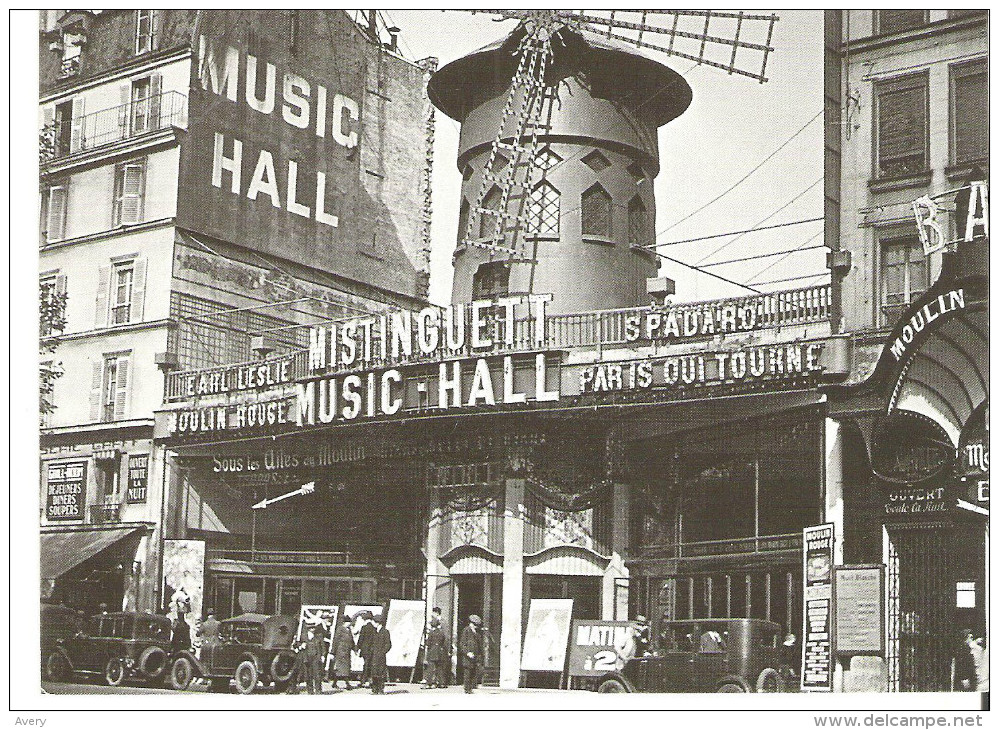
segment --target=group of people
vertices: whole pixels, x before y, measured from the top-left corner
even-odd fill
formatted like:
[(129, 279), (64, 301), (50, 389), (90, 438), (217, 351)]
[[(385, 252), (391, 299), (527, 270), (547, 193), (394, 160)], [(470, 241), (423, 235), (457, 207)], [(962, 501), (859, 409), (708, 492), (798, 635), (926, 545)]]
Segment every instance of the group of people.
[[(383, 694), (388, 677), (387, 655), (392, 645), (390, 631), (384, 626), (384, 616), (365, 611), (354, 619), (361, 625), (355, 642), (353, 627), (354, 620), (346, 615), (333, 632), (332, 643), (328, 641), (328, 627), (321, 622), (308, 625), (302, 641), (296, 645), (297, 658), (295, 670), (288, 691), (294, 693), (298, 691), (298, 684), (304, 680), (309, 694), (321, 694), (328, 650), (332, 655), (331, 673), (334, 689), (338, 688), (342, 680), (344, 689), (352, 689), (357, 686), (370, 686), (372, 694)], [(356, 651), (363, 664), (359, 684), (351, 686), (351, 654)]]
[[(442, 612), (438, 606), (432, 610), (431, 618), (424, 639), (425, 674), (423, 688), (447, 688), (450, 671), (452, 647), (443, 627)], [(481, 681), (485, 661), (486, 643), (486, 633), (480, 616), (472, 613), (460, 635), (457, 648), (459, 664), (462, 670), (464, 691), (469, 694), (474, 692)]]

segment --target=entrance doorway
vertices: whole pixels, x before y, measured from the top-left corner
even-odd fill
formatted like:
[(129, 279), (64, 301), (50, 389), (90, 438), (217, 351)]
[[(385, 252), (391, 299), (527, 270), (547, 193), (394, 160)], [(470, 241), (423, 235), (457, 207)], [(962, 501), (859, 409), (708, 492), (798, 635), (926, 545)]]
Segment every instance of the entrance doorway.
[[(499, 657), (499, 638), (502, 626), (502, 574), (477, 574), (454, 577), (454, 582), (457, 589), (457, 596), (454, 627), (453, 627), (456, 646), (462, 630), (467, 626), (469, 615), (476, 614), (483, 619), (485, 658), (482, 679), (483, 684), (494, 684), (498, 683)], [(464, 681), (460, 660), (456, 669), (457, 682)]]

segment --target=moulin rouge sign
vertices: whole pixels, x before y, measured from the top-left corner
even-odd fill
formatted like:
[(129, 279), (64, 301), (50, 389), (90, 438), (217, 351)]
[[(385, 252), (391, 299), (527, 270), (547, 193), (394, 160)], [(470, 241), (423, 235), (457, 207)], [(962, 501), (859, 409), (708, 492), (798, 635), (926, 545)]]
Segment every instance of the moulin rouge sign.
[[(418, 311), (396, 310), (311, 328), (309, 351), (298, 356), (179, 375), (181, 396), (206, 402), (204, 406), (170, 411), (167, 417), (171, 435), (276, 427), (299, 428), (432, 411), (556, 402), (566, 398), (615, 391), (653, 389), (671, 390), (755, 381), (794, 382), (821, 371), (822, 341), (792, 342), (769, 346), (745, 345), (718, 352), (705, 351), (592, 364), (564, 362), (563, 352), (552, 350), (547, 339), (551, 320), (546, 309), (551, 296), (539, 294), (478, 301), (444, 308), (431, 306)], [(709, 317), (726, 331), (739, 332), (739, 309), (713, 311), (707, 304), (698, 314), (698, 331)], [(657, 329), (673, 315), (665, 309), (659, 315), (659, 325), (637, 324), (653, 337), (664, 336)], [(222, 397), (226, 402), (208, 403)]]

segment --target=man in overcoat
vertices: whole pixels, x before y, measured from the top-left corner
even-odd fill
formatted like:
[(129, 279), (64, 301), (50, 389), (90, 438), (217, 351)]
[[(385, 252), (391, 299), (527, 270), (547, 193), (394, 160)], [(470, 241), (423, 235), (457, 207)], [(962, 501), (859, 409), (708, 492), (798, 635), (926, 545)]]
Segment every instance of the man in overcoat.
[(307, 630), (307, 638), (303, 651), (303, 662), (306, 678), (307, 690), (309, 694), (322, 694), (323, 662), (326, 645), (324, 640), (317, 628), (310, 625)]
[(484, 639), (482, 625), (482, 620), (478, 615), (472, 614), (469, 618), (469, 623), (462, 631), (459, 642), (459, 649), (463, 669), (464, 689), (465, 693), (471, 694), (478, 685), (484, 662)]
[(351, 626), (351, 620), (349, 616), (345, 616), (335, 632), (333, 638), (333, 683), (335, 688), (340, 679), (344, 680), (344, 689), (350, 689), (351, 654), (355, 647)]
[(361, 676), (361, 686), (371, 685), (371, 643), (375, 630), (373, 623), (373, 613), (366, 611), (362, 615), (363, 624), (360, 630), (356, 644), (358, 653), (363, 661), (363, 666)]
[(425, 641), (425, 654), (427, 670), (426, 682), (425, 687), (430, 688), (438, 687), (442, 688), (447, 686), (448, 638), (441, 625), (441, 620), (436, 616), (432, 616)]
[(370, 649), (370, 660), (364, 663), (367, 669), (370, 661), (370, 670), (372, 694), (384, 694), (384, 688), (388, 677), (387, 664), (387, 654), (392, 647), (390, 632), (383, 624), (384, 620), (383, 615), (378, 615), (373, 621)]

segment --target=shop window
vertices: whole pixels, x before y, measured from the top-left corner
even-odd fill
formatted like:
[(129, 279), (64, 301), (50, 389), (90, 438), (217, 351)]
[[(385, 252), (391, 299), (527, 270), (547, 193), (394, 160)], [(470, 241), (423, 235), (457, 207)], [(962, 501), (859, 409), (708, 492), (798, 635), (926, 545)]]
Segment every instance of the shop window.
[(93, 364), (93, 371), (91, 401), (91, 420), (105, 422), (125, 419), (129, 390), (128, 385), (130, 378), (130, 354), (110, 354)]
[(598, 183), (583, 192), (581, 201), (582, 219), (582, 233), (583, 237), (590, 236), (605, 239), (610, 239), (612, 232), (611, 222), (612, 218), (611, 214), (612, 200), (610, 194)]
[(64, 183), (50, 185), (46, 190), (43, 197), (43, 215), (44, 237), (46, 242), (54, 242), (64, 240), (66, 233), (66, 226), (68, 195), (68, 185)]
[(902, 178), (926, 174), (928, 170), (929, 135), (928, 130), (928, 77), (925, 72), (880, 82), (875, 85), (875, 101), (876, 177), (880, 179)]
[(898, 319), (904, 309), (927, 289), (929, 284), (928, 262), (923, 252), (921, 243), (917, 236), (881, 240), (881, 299), (882, 325), (890, 326)]
[(553, 185), (546, 180), (542, 180), (532, 190), (529, 201), (527, 234), (532, 237), (558, 239), (559, 235), (560, 213), (560, 193)]
[(907, 10), (881, 10), (875, 11), (875, 34), (882, 35), (900, 33), (918, 28), (928, 22), (928, 12), (924, 10), (911, 9)]
[(509, 294), (509, 279), (510, 271), (508, 266), (502, 262), (491, 262), (480, 265), (473, 276), (472, 291), (473, 300), (484, 299), (492, 299)]
[(114, 227), (138, 223), (142, 220), (145, 170), (145, 165), (142, 161), (125, 163), (116, 166), (115, 171), (113, 222)]
[[(479, 223), (478, 238), (485, 240), (493, 240), (497, 230), (498, 216), (493, 215), (486, 213), (479, 213)], [(498, 211), (500, 205), (502, 194), (500, 188), (494, 185), (487, 193), (484, 197), (482, 203), (482, 209), (490, 211)]]
[(647, 211), (645, 205), (640, 196), (636, 196), (629, 202), (628, 209), (629, 243), (633, 246), (643, 246), (648, 244)]
[(158, 45), (158, 35), (160, 20), (160, 10), (136, 10), (136, 54), (143, 54), (157, 49)]
[(951, 132), (950, 161), (953, 166), (964, 165), (983, 161), (988, 158), (988, 81), (987, 64), (985, 59), (977, 59), (970, 62), (950, 66), (950, 128)]

